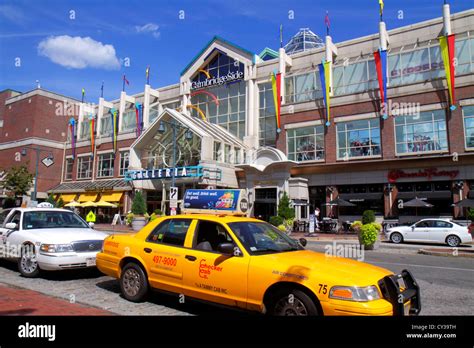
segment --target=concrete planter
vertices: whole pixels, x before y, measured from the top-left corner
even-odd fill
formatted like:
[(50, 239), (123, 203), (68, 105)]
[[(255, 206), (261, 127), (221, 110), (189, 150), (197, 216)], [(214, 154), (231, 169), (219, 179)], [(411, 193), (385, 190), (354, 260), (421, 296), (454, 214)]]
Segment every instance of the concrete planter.
[(132, 227), (134, 231), (138, 231), (142, 229), (146, 224), (146, 218), (143, 216), (134, 216), (132, 220)]

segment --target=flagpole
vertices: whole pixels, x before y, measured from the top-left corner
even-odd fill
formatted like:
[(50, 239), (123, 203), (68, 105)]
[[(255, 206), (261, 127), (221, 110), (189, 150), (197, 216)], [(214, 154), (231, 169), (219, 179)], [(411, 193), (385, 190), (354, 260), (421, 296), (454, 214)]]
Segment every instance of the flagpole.
[(283, 26), (284, 25), (280, 24), (280, 48), (283, 48)]
[(326, 31), (328, 37), (329, 35), (329, 20), (328, 11), (326, 11), (326, 19), (325, 17)]
[(103, 98), (104, 85), (104, 81), (102, 81), (101, 90), (101, 98)]
[(125, 75), (123, 75), (123, 86), (122, 91), (126, 90), (125, 89)]

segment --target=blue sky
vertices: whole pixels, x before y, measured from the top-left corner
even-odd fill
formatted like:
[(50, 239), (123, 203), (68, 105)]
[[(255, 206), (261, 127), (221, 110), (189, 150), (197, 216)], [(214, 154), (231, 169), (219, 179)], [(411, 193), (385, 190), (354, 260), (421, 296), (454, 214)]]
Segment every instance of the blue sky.
[[(97, 102), (100, 95), (100, 86), (104, 80), (104, 97), (109, 100), (118, 98), (122, 87), (122, 76), (125, 72), (130, 84), (126, 89), (130, 95), (144, 90), (146, 65), (151, 65), (150, 83), (154, 88), (179, 82), (180, 72), (215, 34), (258, 54), (266, 46), (275, 49), (279, 48), (279, 25), (283, 24), (285, 42), (302, 27), (308, 27), (323, 38), (325, 33), (324, 16), (329, 11), (333, 41), (338, 42), (378, 32), (378, 0), (339, 1), (289, 0), (177, 0), (173, 1), (155, 0), (107, 0), (75, 0), (0, 0), (0, 90), (10, 88), (24, 92), (35, 88), (37, 79), (45, 89), (80, 99), (82, 87), (86, 88), (86, 101)], [(384, 17), (388, 30), (441, 16), (443, 0), (385, 0)], [(451, 13), (473, 8), (473, 0), (451, 0)], [(130, 59), (130, 66), (123, 66), (126, 58)], [(289, 18), (289, 11), (293, 11), (294, 18)]]

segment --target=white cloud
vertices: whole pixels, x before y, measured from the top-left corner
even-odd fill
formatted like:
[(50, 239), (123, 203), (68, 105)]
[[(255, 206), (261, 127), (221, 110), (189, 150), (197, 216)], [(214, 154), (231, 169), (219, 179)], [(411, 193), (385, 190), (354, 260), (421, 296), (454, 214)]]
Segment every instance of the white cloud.
[(60, 36), (51, 36), (41, 41), (38, 46), (38, 54), (47, 57), (54, 63), (70, 68), (81, 69), (89, 67), (94, 68), (101, 68), (111, 70), (120, 68), (120, 63), (113, 45), (104, 44), (89, 37), (73, 37), (66, 35)]
[(160, 36), (160, 32), (158, 31), (159, 27), (159, 25), (152, 23), (148, 23), (142, 26), (135, 26), (136, 32), (139, 33), (145, 33), (145, 34), (149, 33), (155, 38), (159, 38)]

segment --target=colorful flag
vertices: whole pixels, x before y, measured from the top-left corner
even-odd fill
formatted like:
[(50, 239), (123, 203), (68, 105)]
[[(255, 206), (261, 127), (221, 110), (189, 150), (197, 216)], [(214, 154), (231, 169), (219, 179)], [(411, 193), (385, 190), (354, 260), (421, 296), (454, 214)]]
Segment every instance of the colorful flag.
[(272, 73), (271, 77), (272, 83), (272, 88), (274, 99), (275, 112), (276, 120), (276, 129), (277, 133), (281, 133), (281, 122), (280, 118), (281, 106), (281, 73)]
[(127, 79), (125, 73), (123, 76), (123, 91), (125, 91), (125, 82), (128, 86), (129, 85), (129, 81)]
[(384, 7), (384, 2), (383, 0), (379, 0), (379, 4), (380, 16), (382, 19)]
[(381, 105), (381, 110), (384, 111), (382, 116), (384, 120), (388, 118), (387, 107), (386, 102), (387, 104), (387, 51), (379, 49), (379, 50), (374, 52), (374, 58), (376, 66), (376, 70), (378, 79), (380, 97)]
[(327, 35), (329, 35), (330, 22), (329, 18), (328, 11), (326, 11), (325, 22), (326, 27), (327, 31)]
[(91, 145), (91, 149), (92, 157), (94, 156), (95, 144), (95, 131), (94, 133), (95, 127), (95, 116), (91, 114), (89, 116), (90, 135)]
[(143, 114), (142, 108), (142, 104), (138, 103), (135, 104), (136, 118), (136, 133), (137, 137), (141, 135), (143, 124), (142, 118), (143, 118), (142, 114)]
[(149, 80), (150, 66), (147, 66), (146, 71), (146, 78), (147, 84), (149, 84)]
[(330, 126), (330, 119), (331, 121), (330, 114), (330, 76), (331, 62), (325, 61), (318, 65), (320, 78), (322, 89), (323, 97), (323, 101), (325, 106), (326, 122), (326, 126)]
[(72, 155), (73, 161), (75, 158), (75, 128), (76, 122), (74, 118), (71, 118), (69, 121), (69, 127), (71, 138), (71, 143)]
[(455, 85), (455, 36), (456, 35), (452, 34), (447, 36), (441, 36), (437, 39), (439, 39), (441, 51), (441, 55), (443, 60), (446, 77), (448, 88), (450, 103), (450, 110), (456, 110)]

